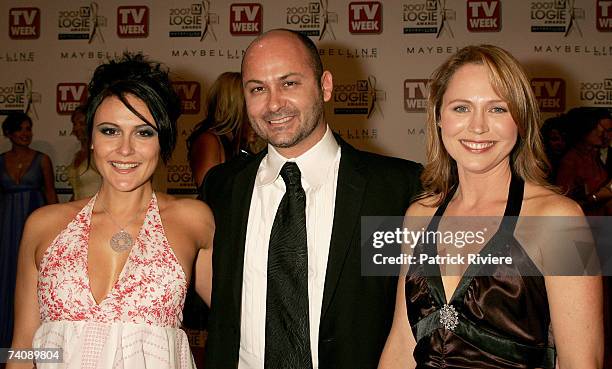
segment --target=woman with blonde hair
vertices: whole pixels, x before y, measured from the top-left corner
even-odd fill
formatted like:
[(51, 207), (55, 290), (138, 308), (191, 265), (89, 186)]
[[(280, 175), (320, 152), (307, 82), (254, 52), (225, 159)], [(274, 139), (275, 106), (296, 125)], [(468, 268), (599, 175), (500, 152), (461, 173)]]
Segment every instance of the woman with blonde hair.
[(248, 129), (248, 124), (243, 92), (241, 75), (237, 72), (225, 72), (220, 75), (211, 86), (208, 94), (206, 118), (196, 126), (187, 140), (188, 156), (195, 184), (199, 187), (209, 169), (238, 155), (244, 144), (244, 130)]
[[(453, 265), (429, 264), (411, 265), (406, 276), (400, 276), (393, 326), (380, 362), (380, 368), (410, 367), (425, 368), (554, 368), (558, 359), (561, 368), (599, 368), (602, 364), (603, 341), (601, 277), (556, 276), (544, 267), (556, 262), (553, 252), (539, 253), (546, 244), (547, 231), (527, 232), (531, 222), (523, 217), (566, 216), (584, 220), (580, 207), (573, 201), (556, 193), (545, 181), (546, 161), (538, 131), (540, 119), (538, 107), (528, 78), (519, 63), (506, 51), (496, 46), (482, 45), (462, 48), (434, 72), (430, 86), (427, 125), (427, 162), (422, 177), (424, 191), (406, 212), (407, 225), (422, 216), (431, 219), (427, 232), (448, 229), (455, 220), (466, 221), (465, 217), (504, 216), (478, 247), (479, 254), (511, 259), (511, 263), (502, 265)], [(415, 246), (413, 255), (440, 256), (443, 251), (454, 251), (452, 242), (439, 240)], [(557, 249), (556, 256), (567, 251)]]

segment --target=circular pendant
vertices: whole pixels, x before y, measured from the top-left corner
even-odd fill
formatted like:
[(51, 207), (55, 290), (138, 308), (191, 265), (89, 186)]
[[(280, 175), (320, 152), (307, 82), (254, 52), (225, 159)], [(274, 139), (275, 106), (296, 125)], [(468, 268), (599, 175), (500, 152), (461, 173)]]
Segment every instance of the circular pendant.
[(122, 252), (127, 251), (131, 249), (133, 245), (133, 240), (131, 236), (128, 232), (121, 230), (113, 235), (110, 240), (110, 245), (112, 249), (116, 252)]

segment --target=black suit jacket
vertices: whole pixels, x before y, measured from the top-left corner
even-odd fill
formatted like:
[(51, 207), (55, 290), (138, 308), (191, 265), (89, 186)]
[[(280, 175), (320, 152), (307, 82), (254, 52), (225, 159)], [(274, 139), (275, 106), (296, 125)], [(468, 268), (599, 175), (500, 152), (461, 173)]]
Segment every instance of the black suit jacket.
[[(395, 301), (397, 277), (361, 277), (360, 216), (402, 216), (420, 187), (418, 177), (422, 166), (414, 162), (358, 151), (336, 136), (341, 148), (341, 158), (339, 168), (334, 219), (325, 281), (319, 332), (319, 369), (375, 369), (391, 326)], [(241, 294), (244, 262), (244, 249), (249, 209), (256, 173), (265, 152), (249, 159), (237, 159), (213, 168), (207, 176), (202, 187), (201, 196), (212, 208), (216, 223), (213, 257), (213, 288), (206, 353), (205, 369), (224, 369), (237, 368), (240, 339)]]

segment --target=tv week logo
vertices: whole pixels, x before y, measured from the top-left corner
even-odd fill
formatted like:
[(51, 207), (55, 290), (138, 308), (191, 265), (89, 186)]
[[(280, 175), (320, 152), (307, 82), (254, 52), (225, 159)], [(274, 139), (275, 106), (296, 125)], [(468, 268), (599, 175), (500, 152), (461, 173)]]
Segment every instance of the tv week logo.
[(531, 81), (531, 85), (537, 99), (539, 108), (543, 112), (564, 112), (566, 104), (565, 98), (566, 94), (566, 84), (564, 80), (560, 78), (533, 78)]
[(601, 32), (612, 32), (612, 0), (597, 0), (596, 9), (596, 14), (597, 30)]
[(430, 80), (426, 79), (406, 79), (404, 82), (404, 108), (406, 112), (413, 113), (417, 113), (426, 112)]
[(117, 8), (117, 34), (119, 38), (144, 38), (148, 37), (149, 31), (149, 8), (146, 6), (121, 6)]
[(33, 7), (23, 7), (21, 8), (11, 8), (9, 11), (9, 37), (12, 39), (36, 39), (40, 37), (40, 9)]
[(262, 15), (263, 9), (261, 5), (256, 3), (244, 3), (240, 4), (231, 4), (230, 9), (230, 33), (233, 35), (257, 35), (261, 34), (263, 17)]
[(373, 2), (351, 2), (348, 9), (349, 13), (349, 32), (353, 34), (378, 34), (382, 32), (382, 4), (377, 1)]
[(198, 114), (200, 111), (200, 99), (201, 87), (199, 82), (195, 81), (179, 81), (175, 82), (172, 82), (172, 86), (181, 99), (181, 110), (183, 114)]
[(61, 115), (69, 115), (79, 106), (85, 104), (87, 97), (87, 84), (83, 83), (60, 83), (57, 85), (56, 96), (56, 112)]
[(501, 0), (467, 0), (467, 27), (470, 32), (499, 32), (501, 29)]

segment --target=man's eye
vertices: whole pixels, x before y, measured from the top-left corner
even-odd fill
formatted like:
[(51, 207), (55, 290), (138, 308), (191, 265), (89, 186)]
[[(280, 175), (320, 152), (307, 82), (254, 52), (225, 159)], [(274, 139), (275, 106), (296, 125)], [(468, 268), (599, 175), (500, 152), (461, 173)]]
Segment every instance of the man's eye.
[(292, 81), (285, 81), (284, 84), (284, 86), (290, 87), (293, 86), (298, 85), (298, 82)]

